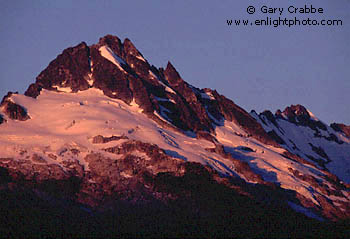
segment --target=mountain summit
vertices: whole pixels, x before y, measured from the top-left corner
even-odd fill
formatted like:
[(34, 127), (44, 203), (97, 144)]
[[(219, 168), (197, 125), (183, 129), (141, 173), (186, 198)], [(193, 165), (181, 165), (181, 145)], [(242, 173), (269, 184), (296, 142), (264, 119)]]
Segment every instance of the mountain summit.
[[(39, 216), (45, 211), (51, 212), (49, 222), (38, 221), (39, 226), (53, 223), (63, 223), (64, 230), (77, 233), (75, 222), (86, 229), (79, 232), (86, 236), (92, 233), (108, 233), (105, 235), (154, 236), (195, 236), (208, 235), (239, 236), (243, 230), (247, 237), (261, 235), (288, 235), (292, 232), (298, 235), (312, 233), (316, 228), (324, 232), (336, 228), (328, 222), (350, 219), (350, 159), (350, 139), (347, 125), (339, 124), (326, 125), (302, 105), (293, 105), (274, 114), (269, 111), (249, 113), (215, 90), (197, 88), (184, 81), (172, 63), (168, 62), (166, 68), (158, 68), (150, 64), (128, 38), (122, 42), (117, 36), (107, 35), (96, 44), (89, 46), (83, 42), (74, 47), (67, 48), (43, 70), (23, 95), (10, 92), (3, 98), (0, 107), (0, 191), (4, 198), (14, 198), (9, 204), (2, 202), (0, 207), (7, 210), (15, 205), (23, 205), (18, 210), (29, 220), (33, 220), (31, 212), (35, 207)], [(75, 223), (69, 225), (53, 216), (57, 212), (55, 208), (61, 210), (61, 218), (71, 218)], [(33, 230), (34, 225), (27, 224), (22, 231)], [(131, 229), (134, 225), (140, 225), (138, 233)], [(98, 224), (94, 232), (90, 228), (91, 223)], [(299, 233), (292, 229), (303, 225)], [(17, 216), (10, 209), (9, 213), (13, 219)], [(7, 228), (3, 229), (8, 233), (15, 233)]]

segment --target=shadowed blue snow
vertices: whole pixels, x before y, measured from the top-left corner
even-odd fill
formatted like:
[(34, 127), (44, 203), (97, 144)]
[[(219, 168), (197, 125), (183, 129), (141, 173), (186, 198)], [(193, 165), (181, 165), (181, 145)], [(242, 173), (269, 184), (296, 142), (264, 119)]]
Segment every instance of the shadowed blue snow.
[(296, 204), (292, 202), (288, 201), (288, 205), (298, 212), (302, 213), (307, 216), (311, 218), (312, 218), (316, 219), (320, 221), (324, 221), (325, 220), (321, 217), (315, 214), (311, 211), (308, 209)]
[[(247, 110), (255, 109), (258, 113), (268, 108), (273, 111), (291, 104), (302, 104), (322, 120), (328, 123), (335, 121), (350, 124), (349, 92), (350, 88), (350, 43), (350, 1), (344, 0), (333, 1), (325, 0), (312, 0), (307, 2), (315, 7), (324, 9), (324, 14), (286, 14), (287, 6), (303, 7), (306, 2), (301, 0), (249, 1), (244, 0), (230, 1), (183, 1), (77, 1), (1, 1), (0, 16), (0, 95), (17, 90), (22, 93), (41, 71), (64, 49), (84, 41), (90, 44), (96, 43), (99, 37), (109, 34), (117, 35), (122, 39), (129, 37), (149, 62), (158, 67), (165, 66), (169, 59), (187, 82), (201, 88), (207, 87), (216, 89)], [(285, 9), (281, 17), (305, 19), (339, 19), (343, 21), (343, 26), (302, 26), (292, 27), (252, 26), (246, 27), (228, 26), (226, 20), (247, 19), (253, 21), (257, 19), (278, 18), (279, 14), (262, 14), (259, 10), (263, 5)], [(254, 15), (247, 14), (246, 9), (250, 4), (258, 9)]]

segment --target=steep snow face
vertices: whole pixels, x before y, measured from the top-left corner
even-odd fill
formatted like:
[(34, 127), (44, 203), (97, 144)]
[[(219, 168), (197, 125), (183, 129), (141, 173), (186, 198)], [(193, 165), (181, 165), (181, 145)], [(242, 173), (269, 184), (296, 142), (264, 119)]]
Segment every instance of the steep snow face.
[[(252, 114), (264, 128), (266, 132), (273, 131), (284, 141), (283, 147), (309, 161), (325, 167), (342, 180), (348, 183), (350, 182), (350, 158), (349, 154), (350, 150), (350, 139), (346, 137), (342, 134), (333, 130), (332, 128), (326, 125), (326, 129), (315, 128), (316, 130), (306, 126), (298, 125), (288, 121), (289, 120), (279, 118), (275, 119), (277, 126), (264, 115)], [(318, 122), (318, 118), (309, 111), (311, 120)]]
[(319, 120), (311, 111), (307, 109), (307, 111), (311, 118), (312, 119), (315, 121), (319, 121)]
[[(114, 135), (120, 136), (124, 135), (131, 139), (156, 144), (172, 157), (187, 161), (196, 162), (210, 166), (223, 175), (230, 176), (238, 176), (251, 183), (257, 183), (256, 181), (246, 178), (244, 174), (238, 171), (234, 163), (231, 159), (214, 152), (209, 152), (207, 148), (215, 148), (215, 144), (207, 140), (196, 138), (188, 134), (175, 131), (160, 125), (146, 116), (134, 100), (130, 105), (120, 100), (107, 97), (101, 90), (91, 88), (87, 90), (75, 93), (57, 92), (42, 90), (41, 94), (36, 99), (17, 94), (11, 95), (11, 100), (27, 109), (31, 119), (23, 122), (7, 119), (7, 123), (0, 124), (0, 146), (1, 158), (33, 160), (31, 155), (36, 154), (45, 159), (47, 163), (60, 165), (66, 156), (61, 156), (63, 151), (72, 148), (78, 149), (81, 153), (76, 157), (85, 170), (89, 170), (89, 164), (85, 160), (85, 156), (93, 151), (115, 158), (116, 156), (102, 150), (103, 148), (115, 146), (121, 144), (123, 140), (109, 142), (105, 144), (92, 144), (93, 136), (100, 135), (107, 137)], [(296, 191), (319, 206), (318, 195), (323, 195), (332, 201), (339, 202), (350, 201), (346, 196), (327, 195), (314, 187), (312, 183), (295, 176), (293, 172), (311, 176), (321, 183), (325, 183), (324, 172), (318, 168), (291, 160), (281, 156), (284, 150), (263, 144), (249, 136), (242, 128), (230, 121), (224, 121), (222, 125), (215, 128), (216, 139), (233, 158), (248, 163), (254, 172), (262, 176), (265, 181), (277, 183), (283, 188)], [(279, 122), (288, 134), (292, 134), (284, 124), (289, 122)], [(166, 114), (158, 115), (162, 120), (167, 121)], [(299, 208), (299, 211), (310, 212)], [(53, 155), (58, 159), (53, 159)]]
[(111, 62), (119, 68), (122, 72), (126, 73), (127, 72), (123, 69), (122, 64), (127, 65), (123, 59), (122, 59), (118, 56), (107, 46), (103, 46), (99, 48), (100, 54), (105, 58)]
[(310, 199), (316, 204), (319, 204), (314, 198), (314, 193), (312, 188), (307, 182), (303, 182), (292, 174), (290, 168), (295, 169), (304, 174), (308, 174), (320, 180), (323, 180), (318, 176), (323, 174), (322, 172), (316, 168), (309, 165), (302, 165), (282, 157), (281, 154), (286, 150), (265, 145), (258, 141), (248, 136), (247, 133), (231, 122), (225, 121), (223, 126), (216, 127), (217, 140), (224, 145), (225, 149), (232, 154), (235, 158), (248, 163), (258, 174), (263, 176), (264, 180), (271, 182), (279, 183), (282, 188), (288, 189), (299, 192), (301, 194)]

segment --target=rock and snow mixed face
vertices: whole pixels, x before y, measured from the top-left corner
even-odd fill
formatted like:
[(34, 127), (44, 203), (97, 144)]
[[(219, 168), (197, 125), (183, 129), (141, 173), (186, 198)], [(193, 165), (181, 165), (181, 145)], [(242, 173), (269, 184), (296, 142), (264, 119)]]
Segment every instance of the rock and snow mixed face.
[[(287, 117), (281, 117), (277, 112), (274, 116), (271, 112), (265, 112), (259, 115), (252, 113), (252, 114), (261, 124), (267, 132), (272, 132), (277, 137), (284, 148), (297, 155), (317, 165), (321, 168), (327, 169), (332, 173), (336, 175), (342, 180), (348, 183), (350, 182), (350, 162), (349, 158), (350, 144), (350, 138), (346, 136), (343, 132), (336, 131), (331, 127), (325, 124), (317, 118), (308, 110), (299, 105), (297, 106), (287, 107), (283, 114)], [(303, 109), (302, 114), (300, 114), (301, 110), (298, 109)]]

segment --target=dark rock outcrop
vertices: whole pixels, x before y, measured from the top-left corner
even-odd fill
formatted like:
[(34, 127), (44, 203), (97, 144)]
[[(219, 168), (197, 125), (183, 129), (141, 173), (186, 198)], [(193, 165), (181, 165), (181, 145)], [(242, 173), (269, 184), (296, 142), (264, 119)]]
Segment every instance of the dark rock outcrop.
[(116, 98), (120, 99), (129, 104), (132, 100), (133, 96), (132, 92), (129, 87), (129, 78), (132, 78), (134, 76), (130, 76), (121, 70), (117, 67), (111, 62), (102, 56), (99, 51), (99, 46), (91, 46), (91, 59), (93, 66), (92, 78), (94, 79), (93, 86), (97, 88), (103, 90), (104, 94), (112, 98)]
[(72, 90), (72, 92), (76, 92), (80, 90), (85, 90), (89, 88), (89, 83), (87, 82), (88, 76), (90, 72), (90, 48), (83, 42), (74, 47), (71, 47), (63, 51), (56, 59), (52, 61), (46, 69), (42, 71), (36, 79), (35, 84), (30, 85), (30, 86), (25, 93), (25, 95), (35, 98), (40, 94), (41, 89), (55, 90), (55, 86), (64, 87), (70, 87)]
[(309, 113), (305, 107), (301, 105), (297, 104), (299, 105), (291, 105), (290, 107), (286, 107), (284, 111), (282, 112), (278, 111), (276, 112), (276, 116), (283, 119), (282, 114), (283, 114), (287, 117), (289, 121), (297, 125), (307, 126), (316, 131), (319, 129), (323, 130), (327, 130), (327, 128), (325, 124), (324, 124), (320, 121), (312, 119)]
[(38, 85), (40, 84), (32, 83), (25, 92), (24, 95), (34, 98), (38, 97), (39, 96), (42, 89), (42, 86)]
[(304, 159), (299, 156), (288, 151), (284, 151), (281, 155), (282, 156), (289, 159), (300, 163), (304, 165), (312, 165), (314, 167), (318, 167), (315, 164)]
[(296, 123), (298, 119), (299, 123), (300, 122), (306, 121), (310, 119), (310, 116), (307, 110), (304, 106), (297, 104), (299, 105), (291, 105), (290, 107), (286, 107), (284, 111), (282, 113), (287, 117), (289, 121)]
[(13, 92), (9, 91), (3, 98), (0, 104), (2, 106), (5, 102), (6, 101), (10, 101), (10, 97), (14, 94), (18, 94), (18, 92)]
[(123, 54), (123, 45), (120, 39), (116, 36), (110, 35), (109, 34), (99, 39), (99, 43), (97, 45), (100, 47), (105, 45), (109, 47), (115, 54), (121, 57)]
[(217, 138), (216, 140), (215, 136), (211, 135), (209, 132), (203, 131), (198, 131), (196, 135), (198, 139), (205, 139), (215, 144), (218, 143)]
[(126, 38), (123, 43), (123, 50), (122, 55), (121, 55), (130, 68), (139, 76), (139, 78), (146, 80), (149, 82), (153, 85), (159, 85), (159, 84), (156, 79), (152, 79), (150, 76), (151, 67), (150, 66), (143, 56), (136, 48), (132, 42), (127, 38)]
[(271, 111), (266, 110), (262, 112), (261, 115), (263, 115), (272, 123), (278, 128), (279, 128), (279, 126), (274, 115), (273, 115)]
[(128, 137), (124, 135), (120, 136), (116, 136), (112, 135), (111, 137), (105, 137), (101, 135), (96, 135), (98, 136), (93, 137), (92, 142), (94, 144), (100, 144), (107, 143), (113, 141), (117, 141), (123, 139), (128, 139)]
[[(30, 119), (29, 114), (28, 116), (27, 111), (24, 107), (13, 102), (10, 98), (12, 94), (16, 94), (17, 93), (9, 92), (8, 93), (3, 99), (0, 105), (3, 109), (4, 114), (8, 116), (11, 119), (23, 121)], [(2, 116), (0, 116), (0, 124), (3, 121)]]
[(188, 127), (196, 132), (196, 131), (200, 130), (204, 130), (208, 131), (212, 130), (211, 121), (204, 107), (199, 100), (196, 95), (195, 91), (198, 91), (198, 89), (195, 89), (183, 80), (172, 64), (169, 61), (166, 68), (163, 72), (164, 78), (167, 82), (175, 91), (179, 93), (181, 99), (178, 99), (177, 102), (182, 101), (181, 108), (182, 110), (180, 118), (184, 123), (187, 123)]
[(350, 126), (344, 125), (346, 124), (333, 123), (330, 125), (335, 131), (344, 133), (346, 136), (350, 138)]
[(327, 163), (331, 161), (326, 153), (323, 148), (319, 146), (319, 147), (314, 146), (312, 143), (309, 143), (309, 144), (314, 152), (316, 153), (324, 159)]
[(30, 119), (30, 118), (27, 113), (26, 109), (19, 105), (8, 101), (3, 104), (4, 108), (4, 113), (10, 118), (16, 120), (24, 121)]

